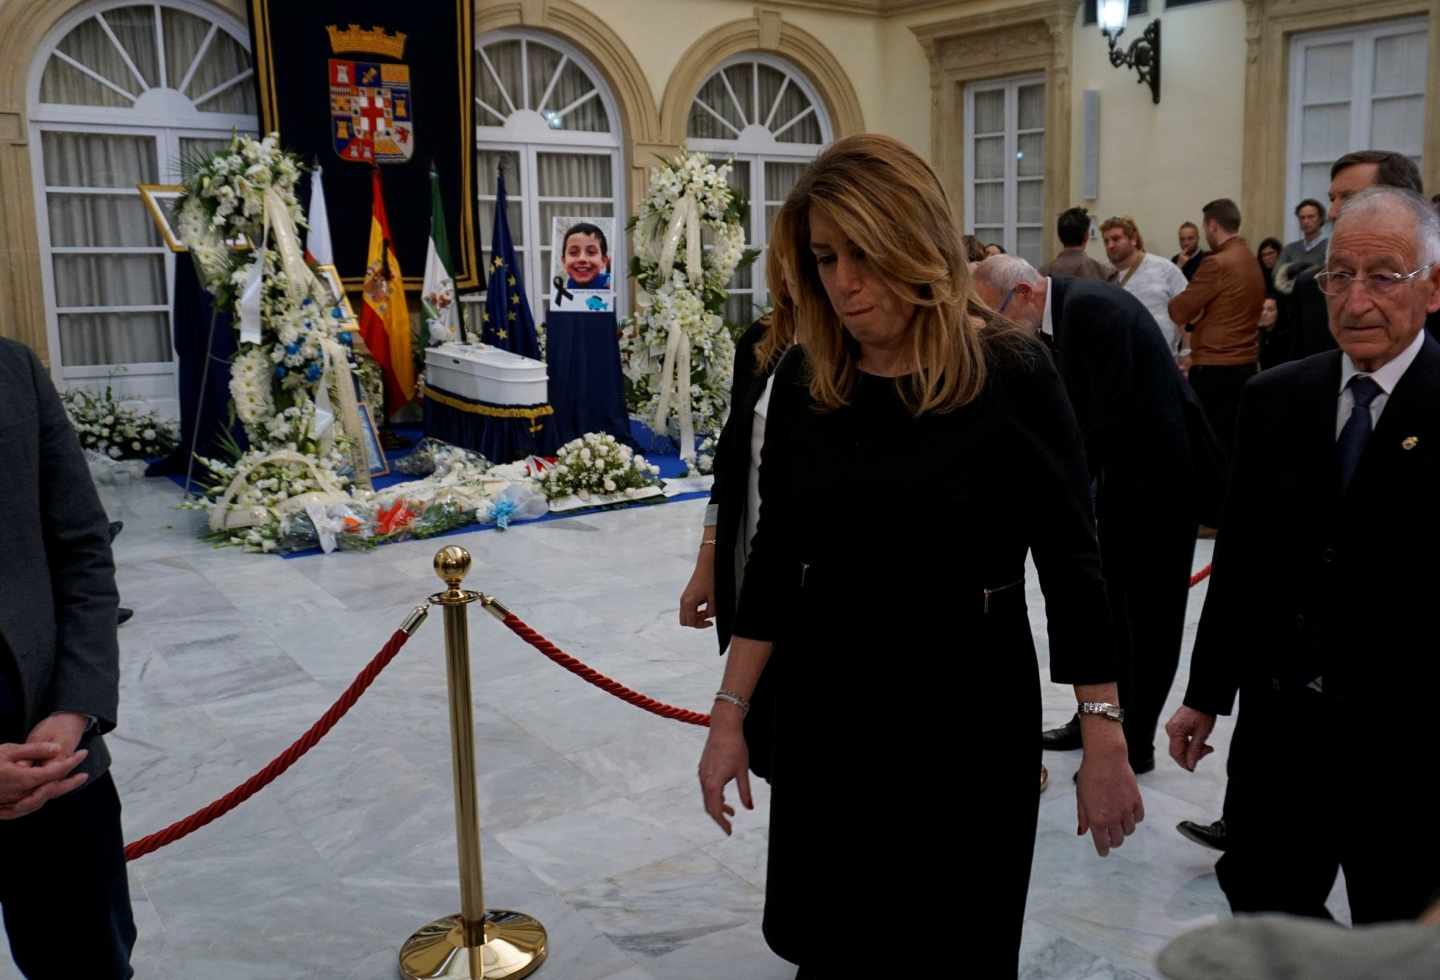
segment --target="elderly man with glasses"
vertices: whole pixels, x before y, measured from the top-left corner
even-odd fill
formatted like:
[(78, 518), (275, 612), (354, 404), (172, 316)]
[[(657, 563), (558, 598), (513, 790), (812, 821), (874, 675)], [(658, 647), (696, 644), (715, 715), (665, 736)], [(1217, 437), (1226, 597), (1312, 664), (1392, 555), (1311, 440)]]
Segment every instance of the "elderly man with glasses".
[(1325, 901), (1343, 868), (1353, 923), (1414, 919), (1440, 888), (1440, 836), (1422, 787), (1432, 766), (1433, 696), (1440, 683), (1440, 658), (1428, 618), (1440, 578), (1433, 565), (1440, 547), (1440, 514), (1429, 503), (1440, 489), (1440, 345), (1423, 330), (1427, 314), (1440, 310), (1440, 219), (1428, 201), (1408, 190), (1384, 187), (1359, 192), (1339, 211), (1320, 284), (1338, 349), (1281, 366), (1252, 379), (1243, 392), (1232, 480), (1183, 705), (1167, 726), (1172, 758), (1191, 771), (1207, 755), (1216, 717), (1242, 705), (1230, 755), (1229, 842), (1216, 872), (1233, 910), (1329, 917)]

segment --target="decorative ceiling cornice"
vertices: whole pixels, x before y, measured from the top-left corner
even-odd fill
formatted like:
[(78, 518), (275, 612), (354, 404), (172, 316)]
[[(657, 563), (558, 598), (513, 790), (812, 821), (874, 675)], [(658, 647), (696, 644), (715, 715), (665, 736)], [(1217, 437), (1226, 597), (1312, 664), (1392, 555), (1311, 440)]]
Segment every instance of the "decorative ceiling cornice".
[(954, 8), (958, 12), (974, 4), (977, 0), (765, 0), (765, 6), (785, 8), (803, 8), (880, 17), (887, 17), (944, 8)]

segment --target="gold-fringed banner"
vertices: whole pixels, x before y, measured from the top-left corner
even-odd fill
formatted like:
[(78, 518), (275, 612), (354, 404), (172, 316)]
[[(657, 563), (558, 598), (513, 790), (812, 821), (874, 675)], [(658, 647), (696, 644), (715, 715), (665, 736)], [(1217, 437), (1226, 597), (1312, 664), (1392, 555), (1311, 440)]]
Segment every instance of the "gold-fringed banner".
[(430, 170), (437, 170), (457, 290), (483, 289), (477, 223), (478, 191), (475, 172), (474, 0), (429, 0), (420, 4), (386, 0), (248, 0), (262, 132), (279, 131), (282, 145), (309, 163), (322, 165), (335, 261), (346, 286), (357, 290), (364, 281), (371, 212), (371, 169), (380, 168), (395, 249), (409, 289), (419, 289), (428, 247), (431, 213)]

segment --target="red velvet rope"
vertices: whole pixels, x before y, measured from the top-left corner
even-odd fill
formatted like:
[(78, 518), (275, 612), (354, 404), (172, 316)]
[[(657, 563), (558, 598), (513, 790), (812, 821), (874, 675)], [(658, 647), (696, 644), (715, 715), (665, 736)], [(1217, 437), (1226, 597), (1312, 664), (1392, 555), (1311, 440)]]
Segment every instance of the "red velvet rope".
[(125, 860), (133, 861), (192, 833), (231, 811), (281, 775), (320, 741), (351, 708), (384, 668), (395, 658), (410, 636), (402, 628), (396, 632), (355, 679), (340, 698), (307, 732), (267, 766), (228, 794), (185, 818), (157, 832), (127, 845), (125, 849)]
[(629, 703), (659, 716), (702, 727), (709, 727), (710, 715), (666, 704), (635, 691), (604, 675), (575, 658), (566, 654), (526, 624), (515, 614), (507, 612), (501, 622), (524, 641), (555, 663), (601, 689)]
[[(629, 703), (659, 716), (703, 727), (709, 726), (709, 715), (663, 703), (633, 690), (610, 678), (560, 650), (513, 613), (506, 611), (501, 621), (510, 630), (550, 660), (595, 686)], [(1209, 577), (1212, 568), (1208, 564), (1191, 577), (1189, 586), (1194, 587)]]
[[(133, 861), (193, 833), (234, 809), (279, 777), (321, 740), (349, 710), (405, 645), (410, 635), (398, 629), (335, 703), (306, 733), (263, 769), (220, 799), (164, 829), (125, 846), (126, 861)], [(597, 687), (629, 703), (659, 716), (702, 727), (709, 727), (710, 715), (666, 704), (635, 691), (604, 675), (562, 651), (512, 613), (507, 612), (501, 621), (505, 626), (553, 662)], [(1189, 586), (1194, 587), (1210, 576), (1211, 566), (1207, 565), (1191, 577)]]

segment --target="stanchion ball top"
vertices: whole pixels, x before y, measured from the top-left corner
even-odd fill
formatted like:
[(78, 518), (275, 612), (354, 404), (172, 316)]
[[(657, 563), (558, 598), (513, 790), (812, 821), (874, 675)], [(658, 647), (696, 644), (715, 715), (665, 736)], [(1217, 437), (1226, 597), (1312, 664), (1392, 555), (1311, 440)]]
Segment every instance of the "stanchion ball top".
[(469, 572), (472, 564), (472, 558), (467, 549), (456, 545), (452, 545), (441, 549), (435, 555), (433, 566), (438, 577), (453, 589), (458, 589), (461, 582)]

